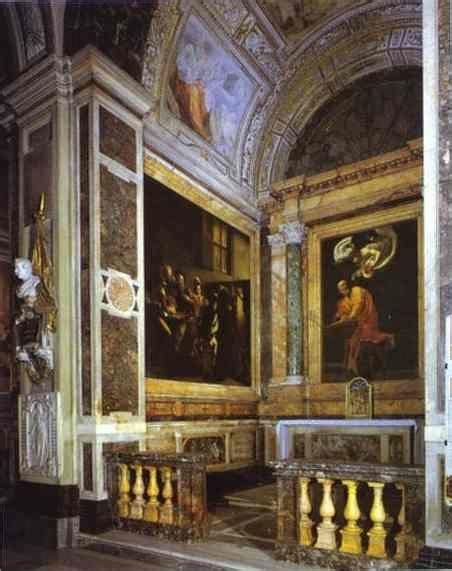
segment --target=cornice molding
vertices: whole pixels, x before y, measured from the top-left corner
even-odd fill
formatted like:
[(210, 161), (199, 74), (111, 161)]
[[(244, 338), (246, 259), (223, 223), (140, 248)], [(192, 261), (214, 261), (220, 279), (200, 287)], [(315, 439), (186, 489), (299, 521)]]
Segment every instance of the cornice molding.
[(20, 123), (23, 116), (43, 103), (47, 104), (60, 96), (68, 97), (72, 92), (72, 82), (70, 72), (71, 66), (70, 59), (66, 57), (59, 57), (51, 55), (31, 67), (1, 91), (3, 98), (14, 111), (17, 116), (18, 123)]
[(423, 154), (423, 142), (421, 138), (408, 142), (406, 146), (401, 149), (345, 166), (308, 177), (303, 175), (291, 178), (281, 182), (273, 183), (271, 190), (271, 197), (278, 203), (293, 196), (302, 196), (325, 193), (331, 190), (369, 180), (379, 175), (392, 174), (407, 167), (421, 165)]
[(151, 107), (151, 97), (144, 87), (119, 67), (110, 59), (93, 46), (89, 45), (78, 52), (72, 59), (72, 75), (73, 89), (75, 93), (92, 83), (95, 83), (137, 116), (141, 118), (148, 113)]

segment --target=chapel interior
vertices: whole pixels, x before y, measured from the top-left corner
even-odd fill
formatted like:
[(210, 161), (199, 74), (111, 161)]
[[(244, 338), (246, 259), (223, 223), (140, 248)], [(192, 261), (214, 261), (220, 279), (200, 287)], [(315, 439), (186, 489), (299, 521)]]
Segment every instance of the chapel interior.
[(177, 569), (314, 569), (448, 568), (452, 566), (452, 408), (452, 201), (450, 197), (451, 1), (445, 0), (82, 0), (0, 1), (0, 566), (13, 570), (33, 569), (24, 552), (7, 561), (7, 546), (35, 546), (122, 558)]

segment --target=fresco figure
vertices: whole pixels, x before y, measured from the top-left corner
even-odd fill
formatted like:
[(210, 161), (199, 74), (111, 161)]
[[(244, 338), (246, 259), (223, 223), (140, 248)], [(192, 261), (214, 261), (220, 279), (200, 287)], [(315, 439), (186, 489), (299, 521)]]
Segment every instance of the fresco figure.
[[(337, 288), (340, 295), (336, 308), (335, 321), (328, 327), (336, 327), (348, 324), (356, 324), (352, 333), (345, 343), (344, 365), (346, 370), (358, 375), (363, 374), (360, 370), (360, 361), (365, 351), (367, 355), (374, 363), (374, 355), (383, 364), (385, 353), (389, 348), (393, 348), (395, 344), (394, 334), (380, 331), (378, 321), (378, 314), (372, 294), (366, 288), (355, 285), (351, 287), (346, 280), (342, 280), (337, 283)], [(375, 366), (373, 362), (371, 368), (370, 375), (375, 374)]]
[(229, 158), (233, 155), (238, 131), (255, 87), (231, 54), (227, 53), (193, 15), (187, 22), (178, 42), (174, 75), (170, 83), (171, 92), (168, 98), (169, 107), (190, 127), (205, 140), (213, 145), (217, 151)]

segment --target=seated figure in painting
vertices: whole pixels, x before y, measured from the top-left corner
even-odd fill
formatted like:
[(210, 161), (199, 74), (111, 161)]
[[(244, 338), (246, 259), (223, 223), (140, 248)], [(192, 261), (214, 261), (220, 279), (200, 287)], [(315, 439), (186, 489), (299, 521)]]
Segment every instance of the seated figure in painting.
[(31, 380), (35, 382), (40, 382), (46, 379), (53, 369), (52, 329), (49, 318), (55, 311), (55, 303), (39, 276), (33, 273), (32, 263), (27, 258), (17, 258), (15, 262), (15, 275), (21, 281), (16, 290), (16, 295), (21, 301), (20, 311), (15, 321), (16, 329), (16, 359), (25, 364)]
[(379, 329), (378, 314), (372, 294), (366, 288), (356, 285), (350, 287), (346, 280), (340, 280), (336, 286), (341, 297), (337, 303), (335, 321), (329, 326), (330, 330), (336, 331), (347, 326), (352, 326), (351, 335), (346, 335), (344, 361), (344, 368), (353, 374), (374, 378), (377, 371), (386, 367), (386, 350), (393, 348), (395, 343), (393, 334), (384, 332)]

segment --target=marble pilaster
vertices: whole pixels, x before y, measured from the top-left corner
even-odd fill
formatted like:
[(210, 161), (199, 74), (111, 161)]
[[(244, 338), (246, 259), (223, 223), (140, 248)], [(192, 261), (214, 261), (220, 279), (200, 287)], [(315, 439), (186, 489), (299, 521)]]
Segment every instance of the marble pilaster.
[(450, 507), (444, 496), (445, 478), (452, 478), (452, 456), (450, 443), (452, 434), (452, 405), (450, 379), (443, 363), (449, 358), (445, 354), (447, 321), (452, 312), (452, 268), (451, 264), (452, 226), (451, 190), (452, 182), (450, 159), (450, 104), (452, 92), (450, 85), (451, 29), (450, 0), (433, 0), (423, 4), (424, 112), (424, 248), (425, 274), (425, 347), (426, 473), (427, 477), (426, 498), (426, 543), (428, 547), (452, 549), (450, 538)]
[(272, 318), (272, 375), (271, 384), (279, 384), (285, 381), (287, 370), (287, 289), (286, 246), (285, 238), (283, 233), (279, 232), (268, 236), (268, 242), (271, 248), (271, 296), (272, 300), (271, 304)]

